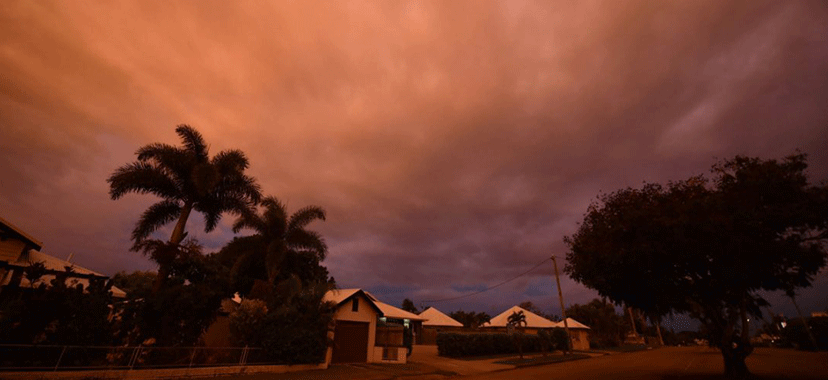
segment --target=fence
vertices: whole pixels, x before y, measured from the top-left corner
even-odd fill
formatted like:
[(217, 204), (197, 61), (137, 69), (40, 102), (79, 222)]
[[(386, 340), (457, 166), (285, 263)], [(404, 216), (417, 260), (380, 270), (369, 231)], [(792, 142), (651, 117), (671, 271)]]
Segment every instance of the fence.
[(22, 345), (0, 345), (0, 371), (87, 370), (110, 369), (146, 369), (258, 365), (281, 364), (267, 357), (261, 348), (239, 347), (202, 347), (98, 346)]

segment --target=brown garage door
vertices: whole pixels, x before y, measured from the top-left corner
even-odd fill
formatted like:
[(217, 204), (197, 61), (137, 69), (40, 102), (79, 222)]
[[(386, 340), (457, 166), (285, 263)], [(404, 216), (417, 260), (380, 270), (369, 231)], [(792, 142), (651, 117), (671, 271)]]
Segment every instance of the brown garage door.
[(337, 321), (335, 329), (333, 353), (332, 356), (332, 363), (342, 363), (367, 362), (368, 339), (369, 333), (369, 323), (365, 322)]

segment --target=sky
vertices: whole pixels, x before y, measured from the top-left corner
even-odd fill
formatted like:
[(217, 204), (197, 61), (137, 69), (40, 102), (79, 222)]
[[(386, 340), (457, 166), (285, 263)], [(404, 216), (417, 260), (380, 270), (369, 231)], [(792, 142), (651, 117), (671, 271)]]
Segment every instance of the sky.
[[(44, 252), (63, 258), (74, 253), (74, 263), (105, 273), (155, 269), (149, 259), (130, 251), (129, 235), (140, 213), (156, 199), (135, 194), (111, 201), (106, 179), (116, 168), (134, 160), (137, 148), (153, 142), (179, 143), (173, 128), (185, 122), (201, 131), (214, 154), (227, 148), (244, 150), (265, 193), (285, 201), (291, 211), (312, 203), (327, 210), (328, 220), (310, 225), (326, 238), (331, 251), (324, 263), (341, 287), (363, 287), (393, 305), (405, 298), (446, 311), (461, 309), (497, 313), (521, 301), (531, 301), (545, 311), (560, 314), (550, 262), (497, 289), (460, 300), (423, 303), (478, 291), (521, 274), (552, 255), (565, 256), (564, 236), (574, 233), (589, 204), (602, 192), (707, 173), (712, 164), (738, 154), (778, 159), (799, 149), (809, 155), (809, 176), (815, 183), (828, 178), (828, 6), (818, 1), (584, 1), (572, 2), (490, 1), (379, 2), (241, 1), (108, 1), (95, 3), (6, 0), (0, 4), (0, 215), (44, 242)], [(205, 235), (200, 215), (192, 215), (187, 229), (211, 252), (232, 239), (232, 216), (225, 216), (217, 230)], [(800, 299), (804, 310), (828, 309), (828, 274), (823, 272)], [(565, 304), (586, 303), (598, 294), (562, 276)], [(771, 294), (775, 312), (794, 313), (789, 301)]]

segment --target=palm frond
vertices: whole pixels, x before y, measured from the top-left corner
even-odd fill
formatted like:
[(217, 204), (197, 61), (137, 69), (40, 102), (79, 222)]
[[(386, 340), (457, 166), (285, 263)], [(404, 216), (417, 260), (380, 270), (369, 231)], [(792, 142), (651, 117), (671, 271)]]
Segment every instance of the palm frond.
[(107, 180), (110, 185), (110, 195), (113, 200), (118, 199), (127, 193), (134, 192), (141, 194), (151, 193), (163, 198), (172, 199), (180, 199), (181, 193), (175, 181), (161, 168), (146, 162), (133, 162), (117, 169)]
[(291, 249), (296, 250), (311, 251), (315, 253), (319, 261), (323, 261), (327, 254), (328, 248), (323, 237), (318, 232), (301, 229), (297, 229), (295, 230), (291, 230), (285, 239), (287, 246)]
[(226, 174), (243, 171), (249, 167), (249, 162), (245, 154), (239, 150), (226, 150), (220, 152), (213, 157), (211, 161), (212, 163), (221, 173)]
[(139, 250), (139, 244), (153, 232), (164, 225), (173, 221), (180, 215), (181, 207), (177, 201), (171, 200), (164, 200), (150, 206), (142, 215), (133, 231), (132, 236), (134, 243), (133, 250)]
[(325, 221), (326, 215), (325, 211), (320, 207), (311, 205), (303, 208), (294, 213), (290, 218), (288, 225), (289, 230), (301, 229), (305, 227), (315, 220), (319, 219), (320, 220)]
[(208, 149), (202, 135), (195, 129), (188, 125), (182, 124), (176, 127), (176, 132), (182, 140), (183, 144), (189, 152), (192, 152), (199, 161), (203, 162), (208, 161)]

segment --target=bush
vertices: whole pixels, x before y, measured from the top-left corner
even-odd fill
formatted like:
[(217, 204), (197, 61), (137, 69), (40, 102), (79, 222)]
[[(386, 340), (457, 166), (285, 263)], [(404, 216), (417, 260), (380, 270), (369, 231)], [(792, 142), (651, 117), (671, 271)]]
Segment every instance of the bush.
[[(438, 355), (442, 356), (453, 357), (481, 356), (518, 353), (518, 348), (514, 340), (509, 334), (501, 333), (473, 334), (445, 333), (439, 332), (437, 336)], [(562, 329), (554, 329), (550, 331), (542, 330), (538, 335), (526, 334), (522, 335), (522, 343), (524, 352), (541, 352), (548, 348), (560, 350), (566, 348), (566, 336)], [(560, 339), (560, 332), (563, 336), (562, 345)]]

